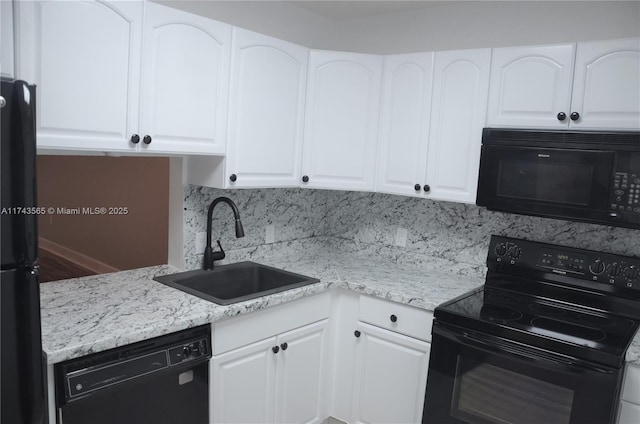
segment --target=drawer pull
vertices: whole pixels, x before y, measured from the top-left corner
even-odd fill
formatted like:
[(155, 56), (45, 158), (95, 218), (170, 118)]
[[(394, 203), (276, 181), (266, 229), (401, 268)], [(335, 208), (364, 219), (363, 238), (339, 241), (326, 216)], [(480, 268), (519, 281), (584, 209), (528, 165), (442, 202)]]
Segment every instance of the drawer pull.
[(361, 336), (361, 332), (357, 330), (353, 332), (355, 333), (354, 334), (356, 338), (359, 338)]
[(396, 315), (394, 314), (393, 313), (390, 317), (390, 321), (394, 323), (397, 322), (398, 319)]

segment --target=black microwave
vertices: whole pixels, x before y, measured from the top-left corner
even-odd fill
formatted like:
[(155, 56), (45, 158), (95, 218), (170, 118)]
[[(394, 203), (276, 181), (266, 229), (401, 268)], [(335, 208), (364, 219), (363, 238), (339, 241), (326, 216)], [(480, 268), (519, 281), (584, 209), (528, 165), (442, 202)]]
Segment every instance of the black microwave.
[(613, 226), (640, 228), (640, 132), (579, 132), (484, 128), (483, 134), (476, 205), (497, 211), (603, 224)]

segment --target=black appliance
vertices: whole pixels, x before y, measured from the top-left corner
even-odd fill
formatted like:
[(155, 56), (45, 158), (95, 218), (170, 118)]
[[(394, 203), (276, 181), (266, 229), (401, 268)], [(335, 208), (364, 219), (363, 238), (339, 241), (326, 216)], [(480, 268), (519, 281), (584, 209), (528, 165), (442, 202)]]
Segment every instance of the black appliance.
[(55, 366), (58, 424), (164, 424), (188, 423), (201, 424), (209, 423), (209, 359), (211, 355), (210, 326), (206, 325), (60, 363)]
[(488, 268), (485, 285), (435, 308), (427, 386), (422, 423), (520, 424), (525, 423), (565, 424), (614, 423), (622, 380), (626, 351), (639, 327), (640, 317), (640, 258), (635, 258), (497, 236), (492, 236), (487, 261)]
[(586, 132), (499, 129), (485, 128), (483, 132), (477, 199), (476, 203), (491, 210), (634, 228), (640, 228), (640, 132)]
[(35, 86), (20, 81), (1, 78), (0, 107), (1, 149), (0, 153), (1, 189), (1, 229), (0, 314), (1, 338), (0, 342), (1, 382), (0, 418), (3, 424), (47, 423), (45, 377), (41, 340), (39, 282), (37, 261), (38, 247), (37, 238), (36, 171)]

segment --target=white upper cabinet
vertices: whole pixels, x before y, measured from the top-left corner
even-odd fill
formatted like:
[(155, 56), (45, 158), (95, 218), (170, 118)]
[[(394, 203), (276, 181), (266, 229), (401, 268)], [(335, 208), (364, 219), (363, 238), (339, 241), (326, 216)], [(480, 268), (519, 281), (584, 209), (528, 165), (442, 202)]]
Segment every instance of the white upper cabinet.
[(523, 47), (493, 49), (490, 92), (487, 120), (487, 126), (500, 126), (563, 129), (640, 129), (640, 39), (634, 38), (551, 46)]
[(423, 190), (428, 198), (469, 203), (475, 203), (476, 195), (482, 131), (486, 114), (491, 54), (491, 49), (467, 50), (439, 52), (435, 54), (432, 108), (429, 138), (429, 148), (427, 164), (427, 188)]
[(229, 135), (226, 159), (225, 187), (279, 187), (300, 185), (300, 174), (308, 49), (297, 45), (239, 28), (234, 28), (229, 113)]
[(153, 3), (147, 2), (145, 6), (145, 15), (142, 51), (141, 98), (139, 136), (143, 138), (147, 135), (151, 137), (151, 144), (139, 143), (141, 151), (222, 154), (225, 149), (228, 73), (230, 52), (231, 26)]
[(78, 150), (134, 151), (137, 147), (128, 141), (137, 130), (138, 114), (140, 56), (143, 2), (63, 1), (40, 1), (36, 2), (20, 2), (20, 58), (19, 77), (37, 85), (37, 131), (39, 148), (54, 148), (61, 147)]
[(572, 116), (570, 126), (574, 128), (594, 129), (599, 128), (626, 129), (640, 129), (640, 38), (605, 41), (578, 43), (577, 47), (571, 112), (579, 114), (578, 119), (574, 121)]
[(378, 56), (350, 53), (311, 51), (309, 61), (309, 73), (307, 93), (302, 174), (303, 187), (374, 191), (375, 163), (382, 64), (382, 57)]
[(433, 52), (385, 56), (384, 63), (382, 97), (382, 108), (376, 189), (380, 192), (409, 195), (422, 195), (423, 186), (426, 181), (426, 163), (427, 159), (433, 66)]
[[(566, 45), (526, 47), (503, 48), (493, 49), (490, 88), (487, 119), (488, 126), (505, 126), (565, 128), (569, 120), (574, 49), (572, 44)], [(563, 120), (557, 119), (560, 113), (564, 114)]]
[[(38, 85), (38, 148), (117, 152), (195, 153), (219, 154), (224, 152), (224, 144), (231, 31), (230, 26), (156, 4), (139, 1), (48, 1), (20, 2), (20, 77)], [(146, 16), (143, 27), (143, 7)]]

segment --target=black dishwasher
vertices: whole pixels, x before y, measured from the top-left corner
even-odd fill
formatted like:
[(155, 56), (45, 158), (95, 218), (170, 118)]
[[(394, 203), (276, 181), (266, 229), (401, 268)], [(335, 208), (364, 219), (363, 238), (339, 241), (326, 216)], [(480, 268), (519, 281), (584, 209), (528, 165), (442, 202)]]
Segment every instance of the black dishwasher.
[(210, 326), (206, 325), (151, 339), (60, 363), (55, 366), (57, 417), (58, 424), (114, 424), (207, 423), (209, 419), (209, 359), (211, 355)]

